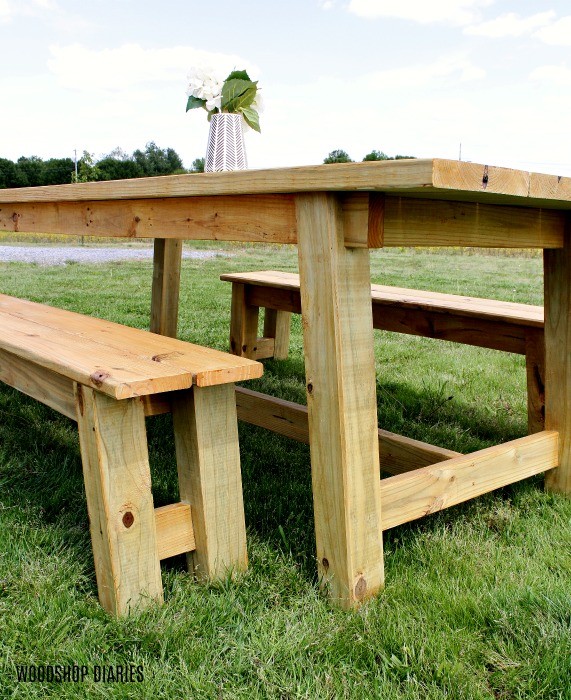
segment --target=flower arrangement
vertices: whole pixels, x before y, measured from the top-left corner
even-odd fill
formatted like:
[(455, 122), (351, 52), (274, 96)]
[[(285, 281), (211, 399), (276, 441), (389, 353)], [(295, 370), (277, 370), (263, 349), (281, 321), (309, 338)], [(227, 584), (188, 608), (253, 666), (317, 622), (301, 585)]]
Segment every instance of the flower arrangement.
[(186, 111), (196, 108), (204, 108), (208, 113), (208, 121), (215, 113), (237, 113), (242, 115), (246, 124), (256, 131), (260, 133), (259, 116), (259, 99), (257, 81), (252, 81), (245, 70), (233, 70), (226, 79), (222, 81), (212, 70), (193, 68), (188, 76), (187, 101)]

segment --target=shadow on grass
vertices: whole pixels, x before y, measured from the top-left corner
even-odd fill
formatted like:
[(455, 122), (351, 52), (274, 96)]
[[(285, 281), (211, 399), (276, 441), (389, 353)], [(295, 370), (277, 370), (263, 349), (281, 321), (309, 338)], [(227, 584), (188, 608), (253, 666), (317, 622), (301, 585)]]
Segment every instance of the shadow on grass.
[[(0, 485), (4, 507), (16, 508), (31, 504), (37, 509), (41, 522), (65, 524), (69, 529), (68, 545), (84, 548), (89, 536), (80, 454), (75, 423), (33, 400), (7, 387), (0, 387)], [(306, 579), (314, 583), (316, 578), (315, 545), (309, 447), (254, 426), (241, 423), (239, 428), (246, 524), (249, 532), (262, 542), (294, 559)], [(521, 420), (509, 415), (499, 416), (485, 405), (467, 406), (437, 388), (421, 392), (401, 384), (385, 383), (377, 386), (380, 425), (386, 429), (435, 444), (465, 452), (508, 441), (522, 435)], [(155, 507), (171, 503), (179, 499), (171, 415), (148, 418), (147, 427)], [(290, 400), (300, 402), (304, 393), (303, 362), (290, 359), (287, 363), (269, 362), (265, 376), (247, 386)], [(185, 559), (184, 555), (162, 563), (168, 569), (185, 570)], [(431, 527), (430, 522), (411, 524), (406, 528)]]

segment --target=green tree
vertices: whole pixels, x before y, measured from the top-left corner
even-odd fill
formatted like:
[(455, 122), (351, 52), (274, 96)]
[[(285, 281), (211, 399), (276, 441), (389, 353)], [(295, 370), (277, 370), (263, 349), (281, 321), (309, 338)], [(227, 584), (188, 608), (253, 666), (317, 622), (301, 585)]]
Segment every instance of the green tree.
[(95, 181), (100, 179), (100, 172), (94, 160), (94, 156), (88, 152), (84, 150), (81, 158), (78, 163), (78, 173), (76, 178), (75, 172), (72, 173), (71, 182), (86, 182)]
[(375, 161), (392, 160), (392, 158), (383, 152), (378, 150), (374, 150), (369, 153), (363, 158), (363, 162), (366, 161)]
[(16, 183), (17, 179), (17, 175), (16, 166), (13, 161), (5, 158), (0, 158), (0, 188), (10, 188), (20, 186)]
[(43, 165), (43, 173), (42, 184), (64, 184), (69, 183), (74, 175), (75, 166), (74, 161), (70, 158), (50, 158)]
[(354, 162), (344, 150), (338, 149), (330, 152), (328, 156), (323, 160), (324, 164), (341, 163), (347, 163)]
[(203, 173), (205, 168), (205, 158), (201, 157), (203, 158), (197, 158), (193, 161), (192, 166), (190, 172), (193, 173)]
[(18, 175), (19, 186), (36, 186), (46, 184), (45, 171), (45, 164), (43, 160), (37, 156), (26, 157), (22, 156), (16, 161), (16, 168)]
[(133, 154), (133, 158), (139, 167), (143, 176), (151, 176), (173, 174), (177, 172), (185, 172), (181, 159), (174, 149), (170, 148), (164, 149), (159, 148), (154, 142), (148, 142), (144, 151), (137, 149)]

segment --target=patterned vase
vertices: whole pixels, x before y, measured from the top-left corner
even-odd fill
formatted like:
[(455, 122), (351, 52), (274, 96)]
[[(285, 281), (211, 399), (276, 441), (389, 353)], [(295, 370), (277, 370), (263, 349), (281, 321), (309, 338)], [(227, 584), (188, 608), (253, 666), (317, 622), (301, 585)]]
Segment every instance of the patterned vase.
[(241, 114), (220, 113), (212, 115), (210, 126), (205, 163), (205, 172), (240, 170), (247, 169), (247, 161), (244, 143)]

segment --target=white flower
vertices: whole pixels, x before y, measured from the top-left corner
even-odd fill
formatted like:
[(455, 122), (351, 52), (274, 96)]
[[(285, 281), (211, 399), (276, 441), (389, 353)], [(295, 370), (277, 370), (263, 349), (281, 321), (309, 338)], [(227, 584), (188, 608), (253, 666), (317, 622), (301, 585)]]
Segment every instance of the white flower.
[(214, 97), (206, 100), (206, 104), (205, 106), (206, 108), (209, 112), (217, 108), (220, 112), (221, 108), (221, 94), (219, 95)]
[(212, 68), (192, 68), (188, 78), (189, 82), (186, 95), (209, 101), (220, 98), (224, 81)]
[(255, 111), (259, 113), (263, 112), (264, 108), (264, 104), (262, 96), (260, 90), (258, 89), (255, 96), (254, 100), (251, 106)]

